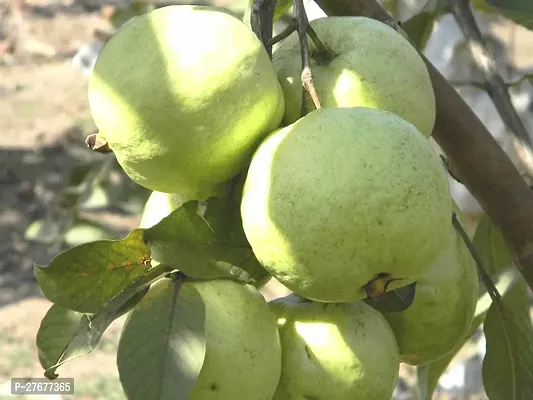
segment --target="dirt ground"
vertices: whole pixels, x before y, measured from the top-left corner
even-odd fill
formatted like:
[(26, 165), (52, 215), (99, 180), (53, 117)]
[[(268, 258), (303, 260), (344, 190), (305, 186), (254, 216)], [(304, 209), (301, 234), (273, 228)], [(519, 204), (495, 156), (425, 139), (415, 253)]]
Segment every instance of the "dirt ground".
[[(38, 362), (35, 341), (35, 336), (41, 320), (51, 304), (42, 297), (33, 275), (33, 262), (46, 265), (59, 250), (59, 246), (25, 240), (25, 232), (31, 222), (44, 217), (61, 219), (64, 214), (58, 194), (74, 168), (88, 162), (99, 162), (97, 158), (86, 149), (84, 138), (95, 129), (88, 110), (86, 95), (86, 80), (81, 71), (72, 66), (71, 56), (81, 46), (92, 41), (94, 28), (107, 26), (94, 4), (55, 2), (43, 1), (27, 2), (22, 15), (6, 16), (10, 3), (0, 2), (0, 239), (0, 379), (0, 398), (10, 398), (9, 379), (13, 377), (41, 377), (43, 372)], [(123, 319), (115, 321), (105, 334), (97, 352), (67, 364), (58, 371), (61, 376), (76, 378), (76, 399), (124, 399), (119, 385), (115, 362), (115, 353), (118, 337)], [(138, 216), (106, 211), (101, 214), (117, 237), (121, 237), (136, 225)], [(17, 37), (14, 48), (6, 50), (6, 43), (13, 46), (12, 40), (15, 32)]]

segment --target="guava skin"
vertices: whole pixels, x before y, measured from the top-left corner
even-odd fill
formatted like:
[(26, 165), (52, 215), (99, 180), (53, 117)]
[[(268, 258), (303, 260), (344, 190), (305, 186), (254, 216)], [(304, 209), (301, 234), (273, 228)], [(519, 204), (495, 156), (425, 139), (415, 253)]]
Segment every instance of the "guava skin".
[(255, 148), (266, 135), (279, 126), (284, 109), (284, 99), (273, 65), (260, 41), (240, 20), (217, 8), (204, 6), (173, 5), (160, 8), (130, 20), (109, 40), (98, 58), (88, 84), (88, 99), (93, 118), (99, 130), (98, 139), (108, 144), (125, 172), (137, 183), (151, 190), (169, 193), (192, 193), (205, 191), (231, 178), (245, 168)]
[(207, 192), (190, 194), (182, 194), (168, 193), (153, 191), (150, 195), (146, 202), (141, 215), (139, 223), (139, 228), (147, 229), (155, 225), (183, 204), (189, 201), (204, 201), (213, 196), (221, 196), (225, 194), (225, 188), (221, 185)]
[(325, 302), (346, 302), (365, 298), (367, 294), (364, 286), (378, 274), (387, 272), (393, 280), (388, 286), (389, 290), (412, 283), (422, 275), (441, 250), (451, 225), (452, 201), (445, 170), (440, 159), (424, 136), (411, 124), (392, 113), (366, 108), (325, 108), (310, 113), (295, 123), (274, 132), (259, 146), (251, 162), (244, 187), (241, 208), (244, 231), (256, 257), (271, 274), (292, 291), (305, 298)]
[(479, 291), (478, 275), (475, 263), (461, 237), (452, 226), (446, 245), (432, 265), (417, 282), (415, 296), (412, 304), (407, 310), (396, 313), (383, 313), (395, 333), (400, 352), (400, 361), (413, 365), (423, 365), (437, 360), (447, 355), (464, 340), (474, 317)]
[[(204, 362), (197, 380), (189, 396), (189, 400), (233, 400), (237, 399), (258, 400), (272, 400), (281, 374), (281, 345), (275, 317), (270, 310), (267, 302), (253, 286), (228, 280), (206, 280), (202, 281), (184, 281), (183, 290), (192, 288), (200, 295), (204, 303), (205, 315), (204, 325), (206, 345)], [(124, 326), (125, 331), (135, 319), (137, 309), (147, 313), (160, 295), (172, 296), (174, 292), (170, 279), (162, 279), (154, 284), (146, 295), (129, 315)], [(163, 340), (164, 336), (154, 339)]]
[[(385, 110), (392, 112), (412, 123), (427, 137), (431, 136), (436, 116), (436, 103), (430, 77), (424, 62), (416, 50), (404, 37), (389, 26), (372, 18), (349, 16), (331, 16), (314, 20), (310, 24), (326, 48), (333, 53), (333, 58), (328, 63), (328, 57), (317, 52), (313, 41), (309, 40), (311, 66), (314, 84), (322, 107), (351, 107), (360, 106)], [(273, 61), (284, 92), (286, 107), (283, 122), (287, 124), (293, 123), (300, 117), (302, 100), (300, 79), (301, 69), (301, 58), (297, 33), (293, 34), (283, 41), (273, 54)], [(314, 105), (307, 95), (307, 110), (314, 110)]]
[(206, 354), (203, 367), (196, 385), (189, 400), (233, 400), (237, 399), (262, 400), (272, 400), (281, 372), (281, 345), (275, 317), (270, 310), (267, 302), (253, 286), (228, 280), (215, 280), (192, 283), (205, 301), (206, 319), (205, 325), (207, 341)]
[(282, 349), (282, 361), (281, 378), (273, 400), (382, 400), (391, 398), (398, 378), (399, 370), (398, 348), (392, 331), (381, 314), (363, 302), (343, 303), (314, 303), (270, 302), (270, 308), (277, 315)]

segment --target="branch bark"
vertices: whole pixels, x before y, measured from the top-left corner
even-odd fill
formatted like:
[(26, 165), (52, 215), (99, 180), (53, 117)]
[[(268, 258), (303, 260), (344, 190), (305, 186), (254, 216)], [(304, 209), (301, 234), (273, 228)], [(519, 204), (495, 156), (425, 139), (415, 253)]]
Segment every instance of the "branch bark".
[[(499, 228), (510, 250), (514, 253), (516, 265), (529, 285), (533, 290), (533, 194), (510, 159), (473, 111), (458, 93), (431, 63), (422, 55), (431, 77), (437, 102), (437, 114), (433, 137), (455, 166), (461, 180), (477, 200), (491, 219), (495, 226)], [(316, 0), (318, 4), (328, 16), (359, 15), (377, 19), (391, 26), (407, 37), (395, 20), (374, 0)]]
[(502, 119), (511, 132), (516, 138), (524, 151), (530, 154), (532, 153), (532, 142), (528, 132), (523, 122), (513, 106), (509, 93), (508, 88), (498, 70), (477, 23), (468, 0), (456, 0), (450, 9), (468, 44), (474, 61), (479, 70), (483, 73), (486, 89)]

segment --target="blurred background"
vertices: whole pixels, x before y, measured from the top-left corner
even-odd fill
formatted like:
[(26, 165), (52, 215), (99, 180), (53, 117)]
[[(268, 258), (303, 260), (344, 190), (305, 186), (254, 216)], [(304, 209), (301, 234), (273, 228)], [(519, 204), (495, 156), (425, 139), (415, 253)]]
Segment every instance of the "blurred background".
[[(96, 130), (88, 109), (86, 82), (98, 54), (110, 36), (129, 18), (157, 7), (180, 2), (136, 0), (0, 0), (0, 399), (10, 398), (10, 377), (41, 377), (43, 372), (37, 357), (35, 336), (41, 320), (51, 304), (41, 294), (33, 274), (33, 262), (45, 266), (61, 250), (89, 241), (105, 238), (122, 238), (138, 224), (142, 208), (150, 192), (132, 183), (119, 168), (113, 157), (92, 153), (86, 147), (84, 139)], [(527, 173), (529, 165), (499, 116), (489, 96), (478, 85), (483, 79), (471, 56), (461, 31), (450, 14), (442, 14), (431, 23), (425, 54), (456, 87), (521, 170)], [(510, 87), (511, 100), (530, 132), (533, 122), (533, 93), (529, 76), (533, 67), (533, 33), (502, 15), (477, 9), (476, 18), (493, 54), (498, 70)], [(125, 399), (118, 381), (115, 354), (123, 317), (111, 325), (97, 349), (92, 354), (64, 365), (58, 370), (62, 376), (76, 378), (76, 399)], [(483, 334), (479, 333), (461, 350), (441, 379), (434, 399), (484, 399), (481, 377), (481, 362), (484, 352)], [(450, 178), (453, 195), (469, 219), (469, 231), (473, 230), (483, 211), (464, 186)], [(420, 0), (387, 0), (382, 3), (399, 20), (406, 21), (427, 5)], [(412, 387), (415, 377), (413, 369), (403, 366), (394, 400), (418, 399)], [(210, 4), (227, 7), (242, 19), (249, 0), (213, 0), (194, 4)], [(286, 294), (286, 289), (273, 282), (263, 292), (268, 299)], [(314, 2), (306, 1), (310, 20), (322, 16), (322, 12)], [(275, 33), (281, 31), (290, 20), (290, 13), (275, 24)], [(68, 399), (73, 396), (56, 397), (46, 396), (47, 400)]]

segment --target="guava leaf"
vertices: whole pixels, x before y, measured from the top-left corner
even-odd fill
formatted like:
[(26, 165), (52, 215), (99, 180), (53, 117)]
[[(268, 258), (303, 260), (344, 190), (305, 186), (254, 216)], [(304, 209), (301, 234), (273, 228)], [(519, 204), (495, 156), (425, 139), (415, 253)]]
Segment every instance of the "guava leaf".
[(416, 289), (416, 282), (413, 283), (394, 290), (385, 292), (384, 294), (376, 298), (369, 298), (363, 300), (375, 309), (381, 312), (399, 312), (407, 310), (414, 300)]
[(402, 28), (407, 34), (412, 43), (417, 49), (422, 50), (424, 49), (429, 38), (433, 30), (434, 25), (439, 16), (447, 11), (449, 0), (429, 0), (421, 10), (419, 13), (413, 16), (401, 24)]
[(79, 328), (82, 320), (85, 314), (70, 310), (54, 304), (48, 311), (42, 320), (37, 334), (36, 341), (38, 352), (38, 357), (41, 365), (46, 371), (54, 366), (60, 358), (68, 344), (71, 342)]
[(87, 354), (95, 349), (108, 326), (115, 320), (131, 310), (143, 297), (148, 291), (150, 285), (169, 272), (168, 268), (164, 266), (159, 266), (151, 270), (150, 274), (139, 278), (115, 297), (99, 312), (91, 315), (69, 310), (54, 304), (49, 310), (41, 322), (36, 339), (40, 362), (45, 370), (45, 376), (52, 378), (57, 377), (56, 371), (59, 366), (69, 361)]
[(305, 298), (295, 293), (291, 293), (287, 295), (282, 297), (278, 297), (273, 299), (268, 302), (269, 304), (286, 303), (296, 304), (307, 303), (311, 303), (314, 301)]
[[(431, 400), (435, 389), (441, 376), (446, 370), (453, 359), (466, 342), (473, 336), (485, 319), (492, 302), (488, 293), (484, 293), (479, 296), (477, 303), (475, 315), (470, 328), (463, 341), (456, 346), (449, 354), (427, 365), (418, 367), (417, 372), (419, 393), (421, 394), (421, 400)], [(501, 295), (505, 295), (519, 280), (523, 279), (519, 271), (513, 265), (501, 270), (497, 277), (493, 276), (497, 290)], [(491, 249), (487, 245), (484, 249)]]
[(438, 359), (431, 363), (426, 365), (417, 367), (417, 382), (421, 400), (431, 400), (433, 397), (433, 393), (437, 385), (440, 378), (456, 355), (464, 345), (475, 333), (485, 318), (486, 312), (484, 312), (474, 318), (470, 329), (465, 337), (464, 341), (459, 344), (447, 355)]
[(81, 165), (73, 169), (68, 179), (66, 184), (61, 191), (63, 202), (69, 207), (73, 207), (88, 193), (91, 188), (92, 177), (97, 173), (98, 167), (98, 163), (89, 163), (87, 164)]
[(261, 282), (269, 275), (256, 258), (244, 234), (240, 212), (239, 203), (227, 198), (212, 197), (205, 202), (191, 201), (185, 203), (155, 225), (145, 230), (144, 237), (151, 249), (152, 257), (159, 262), (173, 266), (189, 276), (198, 279), (229, 278), (240, 280), (249, 283)]
[(486, 353), (483, 364), (483, 376), (484, 388), (490, 400), (524, 400), (533, 399), (533, 327), (529, 310), (529, 303), (527, 286), (524, 279), (517, 283), (503, 296), (500, 303), (492, 302), (484, 322), (484, 330), (486, 341)]
[(194, 287), (182, 284), (179, 279), (164, 279), (153, 285), (148, 293), (129, 315), (120, 339), (117, 356), (117, 362), (120, 379), (124, 390), (129, 399), (158, 400), (188, 400), (204, 362), (206, 343), (204, 323), (205, 317), (205, 307), (201, 297)]
[(479, 256), (484, 267), (489, 275), (493, 276), (498, 274), (508, 267), (513, 264), (513, 258), (512, 254), (508, 249), (499, 230), (494, 226), (487, 214), (484, 214), (479, 222), (472, 240), (472, 242)]
[(417, 49), (422, 50), (424, 49), (433, 29), (434, 24), (437, 17), (434, 13), (426, 12), (421, 12), (403, 23), (402, 22), (402, 27), (409, 37), (411, 41)]
[(97, 312), (103, 305), (137, 278), (147, 274), (150, 268), (150, 249), (143, 240), (143, 231), (138, 229), (130, 232), (126, 238), (121, 240), (101, 240), (85, 244), (66, 250), (55, 257), (47, 267), (37, 265), (34, 269), (38, 283), (44, 295), (52, 302), (62, 307), (79, 312), (90, 313)]

